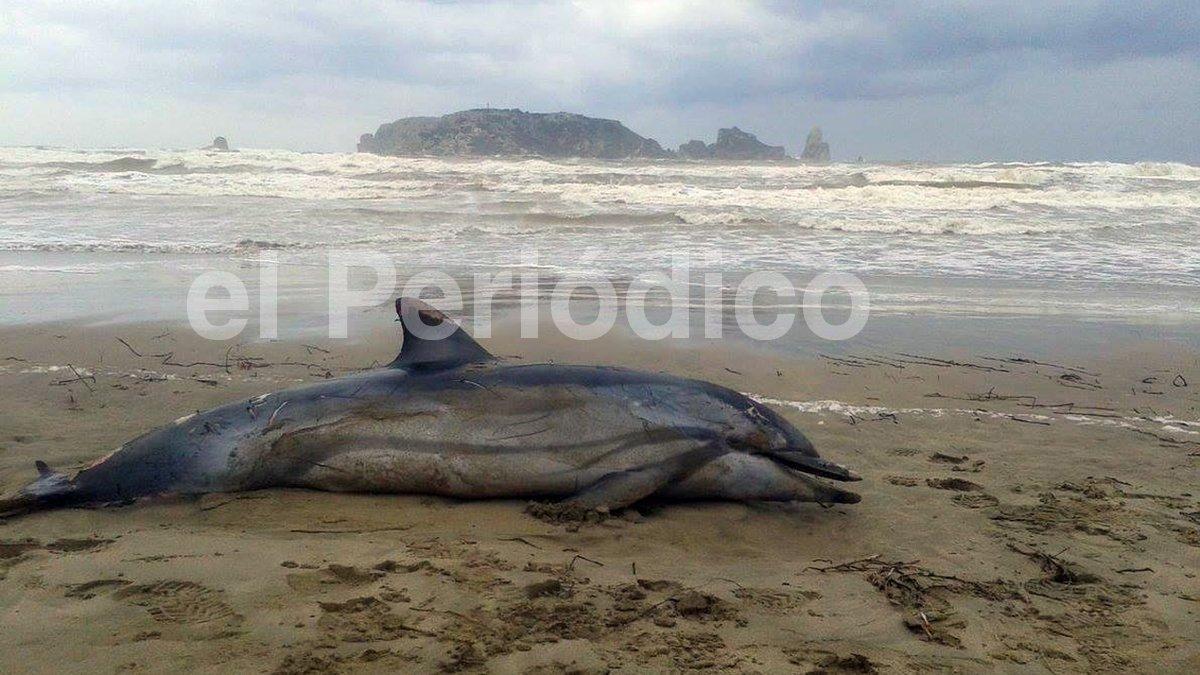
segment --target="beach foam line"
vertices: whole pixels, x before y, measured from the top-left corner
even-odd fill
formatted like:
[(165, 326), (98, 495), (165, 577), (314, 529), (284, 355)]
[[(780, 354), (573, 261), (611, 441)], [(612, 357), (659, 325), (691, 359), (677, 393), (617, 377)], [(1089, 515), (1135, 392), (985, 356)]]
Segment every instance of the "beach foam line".
[(760, 403), (794, 409), (807, 414), (826, 415), (830, 414), (855, 417), (922, 416), (936, 418), (952, 416), (967, 416), (1010, 420), (1015, 417), (1027, 421), (1050, 423), (1065, 421), (1081, 426), (1107, 426), (1142, 431), (1157, 424), (1157, 430), (1161, 432), (1195, 436), (1200, 436), (1200, 421), (1181, 420), (1172, 416), (1158, 416), (1151, 418), (1127, 416), (1115, 417), (1095, 417), (1076, 414), (1066, 411), (1048, 414), (1036, 413), (1012, 413), (981, 409), (949, 408), (892, 408), (881, 406), (860, 405), (834, 400), (822, 400), (800, 401), (774, 398), (750, 392), (742, 393)]

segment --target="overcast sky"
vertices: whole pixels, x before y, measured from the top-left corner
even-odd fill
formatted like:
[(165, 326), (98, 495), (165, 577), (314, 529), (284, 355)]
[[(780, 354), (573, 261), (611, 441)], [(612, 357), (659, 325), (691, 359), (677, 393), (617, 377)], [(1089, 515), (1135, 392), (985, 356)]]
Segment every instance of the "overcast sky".
[(1176, 160), (1200, 164), (1200, 0), (1095, 2), (1086, 0), (783, 2), (399, 2), (294, 3), (305, 8), (288, 12), (279, 0), (133, 2), (4, 0), (0, 5), (0, 144), (195, 148), (221, 133), (236, 146), (351, 151), (358, 135), (400, 116), (436, 114), (485, 105), (540, 111), (562, 110), (615, 118), (671, 148), (692, 137), (712, 141), (718, 127), (736, 125), (797, 153), (810, 126), (821, 125), (837, 159), (1006, 160)]

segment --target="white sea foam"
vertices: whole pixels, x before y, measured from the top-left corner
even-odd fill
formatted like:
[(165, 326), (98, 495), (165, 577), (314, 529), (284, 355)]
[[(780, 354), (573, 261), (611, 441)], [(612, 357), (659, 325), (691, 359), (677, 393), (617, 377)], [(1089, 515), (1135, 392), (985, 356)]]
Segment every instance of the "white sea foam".
[(1180, 436), (1200, 436), (1200, 432), (1192, 427), (1200, 427), (1200, 422), (1179, 420), (1173, 417), (1145, 417), (1125, 416), (1103, 417), (1074, 414), (1067, 410), (1053, 414), (1030, 413), (1022, 412), (1017, 414), (973, 408), (928, 408), (922, 407), (894, 408), (881, 406), (857, 405), (835, 400), (786, 400), (745, 392), (747, 396), (759, 402), (780, 407), (790, 408), (806, 414), (829, 415), (867, 419), (894, 416), (938, 418), (953, 416), (965, 416), (990, 419), (1011, 419), (1015, 416), (1021, 420), (1052, 424), (1066, 422), (1079, 426), (1105, 426), (1136, 430), (1148, 430)]
[[(411, 261), (457, 261), (489, 267), (511, 263), (535, 247), (548, 267), (561, 270), (620, 270), (662, 268), (677, 252), (742, 268), (777, 267), (802, 270), (834, 267), (864, 273), (1096, 280), (1200, 285), (1200, 248), (1194, 245), (1200, 214), (1200, 168), (1178, 163), (989, 163), (946, 165), (726, 165), (687, 163), (408, 158), (248, 149), (231, 153), (185, 150), (0, 148), (0, 251), (68, 251), (232, 254), (268, 248), (302, 252), (333, 246), (361, 246), (396, 252)], [(20, 263), (0, 273), (29, 271)]]

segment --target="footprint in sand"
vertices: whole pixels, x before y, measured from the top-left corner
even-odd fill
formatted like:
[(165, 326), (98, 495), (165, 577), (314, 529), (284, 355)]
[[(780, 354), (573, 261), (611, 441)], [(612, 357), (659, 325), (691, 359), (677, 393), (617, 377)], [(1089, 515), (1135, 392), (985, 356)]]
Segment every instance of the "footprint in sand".
[(412, 663), (417, 661), (418, 657), (414, 654), (388, 649), (368, 648), (358, 653), (328, 653), (307, 648), (303, 650), (288, 653), (274, 671), (274, 675), (311, 675), (323, 673), (335, 673), (347, 671), (356, 672), (364, 668), (369, 672), (408, 672), (413, 670)]
[(293, 591), (308, 594), (320, 592), (332, 585), (339, 585), (358, 586), (370, 584), (382, 579), (387, 571), (380, 569), (363, 569), (351, 565), (331, 564), (325, 568), (309, 572), (300, 572), (288, 574), (285, 581)]
[(977, 484), (960, 478), (931, 478), (926, 480), (926, 484), (930, 487), (937, 489), (964, 492), (984, 492), (983, 486)]
[(929, 461), (936, 463), (947, 464), (951, 465), (951, 470), (961, 472), (978, 473), (982, 470), (985, 464), (985, 460), (973, 460), (967, 455), (952, 455), (939, 452), (936, 452), (929, 456)]
[(59, 539), (45, 545), (45, 549), (49, 551), (63, 553), (71, 553), (96, 550), (107, 546), (114, 541), (111, 539)]
[(65, 597), (83, 600), (88, 600), (116, 589), (130, 585), (132, 582), (120, 579), (100, 579), (69, 586), (65, 594)]
[(793, 592), (785, 592), (762, 588), (756, 588), (741, 586), (732, 591), (733, 596), (741, 600), (746, 604), (767, 613), (784, 615), (793, 613), (812, 600), (820, 598), (821, 594), (815, 591), (805, 590)]
[(7, 560), (17, 558), (27, 552), (41, 548), (39, 541), (33, 539), (21, 541), (0, 541), (0, 560)]
[(389, 604), (373, 596), (366, 596), (342, 602), (322, 602), (318, 603), (323, 612), (322, 616), (318, 619), (317, 625), (331, 637), (343, 642), (363, 642), (386, 641), (421, 635), (428, 636), (433, 635), (417, 626), (414, 619), (405, 617), (395, 612)]
[(970, 492), (956, 495), (951, 499), (955, 504), (969, 508), (975, 509), (992, 507), (999, 505), (999, 500), (993, 496), (986, 493), (976, 492)]
[(0, 579), (6, 578), (9, 569), (31, 558), (27, 555), (39, 551), (45, 551), (53, 553), (74, 553), (94, 550), (105, 547), (114, 541), (110, 539), (60, 539), (43, 545), (39, 540), (30, 538), (22, 540), (6, 540), (0, 541)]
[(186, 625), (219, 623), (232, 624), (238, 623), (243, 619), (224, 600), (221, 592), (190, 581), (174, 580), (166, 580), (157, 582), (126, 587), (116, 593), (115, 597), (146, 609), (153, 619), (160, 622)]
[(872, 674), (879, 673), (880, 665), (863, 655), (858, 653), (843, 655), (819, 648), (797, 647), (790, 647), (782, 649), (791, 664), (804, 667), (808, 673), (853, 673)]
[(0, 541), (0, 560), (18, 557), (25, 553), (37, 550), (44, 550), (56, 553), (72, 553), (95, 550), (105, 547), (114, 542), (112, 539), (59, 539), (43, 545), (38, 539), (32, 539)]
[(640, 664), (660, 670), (703, 670), (707, 671), (736, 669), (743, 661), (743, 657), (729, 647), (718, 634), (707, 632), (658, 634), (642, 632), (631, 643), (636, 647), (635, 656)]
[(930, 478), (925, 481), (928, 486), (936, 489), (952, 491), (960, 493), (952, 496), (952, 501), (957, 505), (973, 509), (993, 507), (999, 505), (999, 500), (993, 496), (985, 492), (983, 486), (960, 478)]

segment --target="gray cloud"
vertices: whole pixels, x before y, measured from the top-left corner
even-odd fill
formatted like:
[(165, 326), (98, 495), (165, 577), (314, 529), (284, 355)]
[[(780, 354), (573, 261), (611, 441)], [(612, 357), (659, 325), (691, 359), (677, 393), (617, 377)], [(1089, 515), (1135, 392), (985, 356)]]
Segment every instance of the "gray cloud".
[[(349, 149), (356, 135), (398, 115), (435, 113), (487, 104), (542, 110), (565, 109), (617, 117), (667, 143), (712, 135), (716, 127), (735, 123), (794, 148), (808, 125), (822, 123), (842, 154), (930, 159), (1037, 157), (1199, 159), (1196, 75), (1200, 61), (1200, 3), (1187, 1), (1114, 2), (1038, 0), (1002, 3), (953, 1), (737, 2), (361, 2), (311, 3), (290, 12), (277, 2), (27, 2), (8, 0), (0, 11), (0, 143), (193, 145), (220, 131), (247, 145), (321, 149)], [(1131, 130), (1134, 141), (1110, 138), (1114, 130)]]

